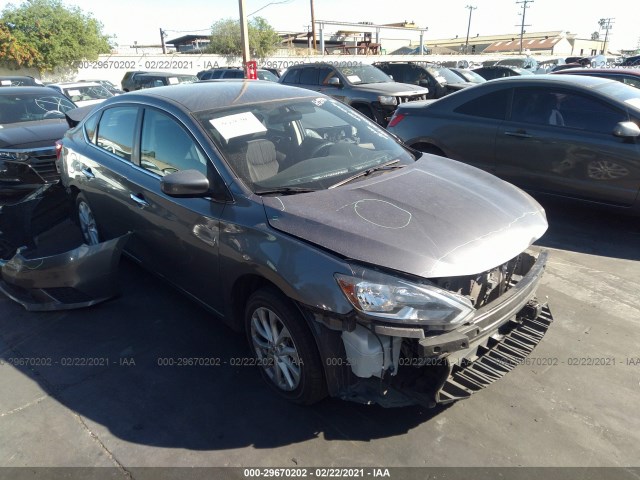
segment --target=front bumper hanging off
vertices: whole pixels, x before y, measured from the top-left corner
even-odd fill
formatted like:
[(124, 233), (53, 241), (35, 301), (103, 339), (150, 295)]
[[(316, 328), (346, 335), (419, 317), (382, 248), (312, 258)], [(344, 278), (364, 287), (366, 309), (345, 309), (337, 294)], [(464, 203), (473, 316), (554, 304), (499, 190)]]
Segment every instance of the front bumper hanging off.
[(66, 252), (50, 256), (30, 258), (25, 247), (19, 249), (11, 259), (0, 261), (0, 291), (30, 311), (39, 311), (73, 309), (91, 306), (111, 298), (117, 294), (117, 276), (119, 260), (129, 234), (95, 245), (83, 245)]

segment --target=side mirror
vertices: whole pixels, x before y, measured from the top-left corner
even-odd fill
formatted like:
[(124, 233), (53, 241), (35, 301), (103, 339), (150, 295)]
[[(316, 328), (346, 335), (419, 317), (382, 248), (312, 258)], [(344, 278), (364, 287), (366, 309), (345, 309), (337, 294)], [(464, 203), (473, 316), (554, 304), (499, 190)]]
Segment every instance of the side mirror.
[(331, 77), (330, 79), (329, 77), (327, 84), (330, 86), (340, 86), (341, 84), (340, 79), (337, 77)]
[(625, 138), (636, 138), (640, 136), (640, 127), (636, 123), (629, 121), (620, 122), (614, 127), (613, 134), (615, 136)]
[(177, 197), (201, 197), (209, 195), (210, 191), (210, 184), (208, 179), (204, 174), (199, 171), (192, 169), (171, 173), (163, 177), (161, 181), (161, 188), (162, 192), (170, 196)]

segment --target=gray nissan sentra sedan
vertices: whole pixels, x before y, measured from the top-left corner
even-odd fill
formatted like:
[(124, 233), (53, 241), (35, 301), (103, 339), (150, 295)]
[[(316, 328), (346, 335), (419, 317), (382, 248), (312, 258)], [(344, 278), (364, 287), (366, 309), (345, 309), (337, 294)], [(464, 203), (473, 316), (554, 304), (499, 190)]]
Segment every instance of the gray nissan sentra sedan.
[(68, 131), (63, 140), (59, 161), (64, 186), (72, 196), (85, 241), (90, 245), (132, 231), (125, 253), (203, 305), (235, 330), (245, 331), (254, 356), (248, 363), (258, 365), (267, 383), (290, 401), (309, 405), (329, 395), (360, 402), (394, 406), (417, 404), (431, 406), (464, 398), (490, 384), (522, 362), (543, 337), (553, 319), (547, 307), (536, 300), (535, 293), (546, 263), (546, 253), (529, 248), (548, 228), (543, 208), (523, 191), (481, 170), (446, 159), (406, 149), (383, 129), (348, 106), (316, 92), (261, 81), (216, 81), (152, 89), (118, 96), (104, 102)]

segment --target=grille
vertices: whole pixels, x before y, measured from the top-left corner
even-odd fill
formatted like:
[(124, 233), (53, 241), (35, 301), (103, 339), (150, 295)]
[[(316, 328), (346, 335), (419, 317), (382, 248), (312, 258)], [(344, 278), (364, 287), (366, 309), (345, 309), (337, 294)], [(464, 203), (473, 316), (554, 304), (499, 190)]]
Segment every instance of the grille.
[(29, 165), (48, 183), (56, 181), (60, 178), (55, 165), (56, 157), (55, 148), (46, 148), (44, 149), (36, 149), (27, 151), (30, 157)]
[(419, 94), (421, 95), (400, 96), (396, 97), (398, 105), (399, 104), (406, 103), (408, 102), (422, 100), (426, 100), (427, 98), (425, 94)]

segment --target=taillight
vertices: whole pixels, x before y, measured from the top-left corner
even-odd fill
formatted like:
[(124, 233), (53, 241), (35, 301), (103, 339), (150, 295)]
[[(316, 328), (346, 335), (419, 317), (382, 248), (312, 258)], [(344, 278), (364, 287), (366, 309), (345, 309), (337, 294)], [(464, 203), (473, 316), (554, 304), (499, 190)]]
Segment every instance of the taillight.
[(406, 114), (402, 113), (394, 113), (389, 123), (388, 122), (388, 127), (393, 127), (395, 126), (406, 117)]
[(56, 159), (59, 160), (62, 152), (63, 146), (62, 142), (60, 140), (55, 142), (55, 145)]

